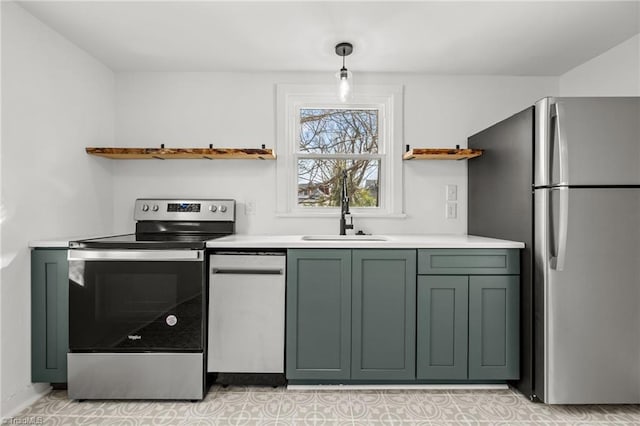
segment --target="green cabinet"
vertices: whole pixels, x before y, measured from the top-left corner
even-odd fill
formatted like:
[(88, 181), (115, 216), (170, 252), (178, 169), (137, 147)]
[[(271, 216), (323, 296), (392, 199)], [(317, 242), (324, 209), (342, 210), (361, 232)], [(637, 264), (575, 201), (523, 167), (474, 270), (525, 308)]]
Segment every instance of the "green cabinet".
[(467, 380), (468, 328), (468, 276), (418, 276), (417, 317), (417, 378), (430, 380)]
[(511, 380), (519, 378), (519, 249), (430, 249), (418, 251), (418, 295), (417, 318), (417, 378), (427, 380)]
[(288, 379), (342, 380), (350, 378), (351, 312), (351, 250), (317, 250), (288, 250), (287, 264), (286, 375)]
[(416, 284), (416, 250), (377, 250), (361, 249), (352, 251), (352, 348), (351, 379), (358, 379), (391, 380), (415, 379), (415, 306)]
[(519, 378), (519, 249), (293, 249), (288, 251), (287, 265), (287, 313), (286, 376), (292, 383), (452, 382), (505, 381)]
[(67, 249), (33, 249), (31, 253), (31, 295), (32, 361), (31, 378), (32, 382), (44, 382), (63, 383), (67, 382), (68, 323), (68, 272)]
[(469, 281), (469, 379), (474, 380), (497, 379), (511, 380), (519, 378), (519, 276), (470, 276)]
[(293, 249), (288, 251), (287, 264), (287, 312), (286, 377), (291, 380), (317, 380), (345, 382), (351, 380), (402, 380), (415, 378), (415, 324), (416, 250)]

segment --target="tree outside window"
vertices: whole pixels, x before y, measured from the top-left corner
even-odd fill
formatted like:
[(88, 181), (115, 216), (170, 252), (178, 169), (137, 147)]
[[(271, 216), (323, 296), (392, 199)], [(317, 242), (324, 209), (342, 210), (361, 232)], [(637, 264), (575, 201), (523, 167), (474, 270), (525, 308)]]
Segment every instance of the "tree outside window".
[(350, 199), (350, 205), (354, 207), (379, 207), (381, 198), (380, 189), (381, 156), (378, 149), (379, 136), (378, 131), (379, 110), (374, 109), (300, 108), (299, 113), (299, 136), (297, 150), (297, 203), (299, 207), (336, 207), (340, 205), (342, 171), (347, 170), (347, 189)]

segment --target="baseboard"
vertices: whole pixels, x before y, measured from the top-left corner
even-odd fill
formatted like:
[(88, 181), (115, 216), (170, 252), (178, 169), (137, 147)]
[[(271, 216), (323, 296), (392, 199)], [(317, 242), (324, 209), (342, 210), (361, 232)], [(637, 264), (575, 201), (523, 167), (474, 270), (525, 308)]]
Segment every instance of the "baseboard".
[(502, 390), (510, 388), (507, 384), (398, 384), (396, 385), (392, 384), (386, 385), (382, 384), (350, 385), (341, 385), (288, 385), (286, 389), (295, 390)]

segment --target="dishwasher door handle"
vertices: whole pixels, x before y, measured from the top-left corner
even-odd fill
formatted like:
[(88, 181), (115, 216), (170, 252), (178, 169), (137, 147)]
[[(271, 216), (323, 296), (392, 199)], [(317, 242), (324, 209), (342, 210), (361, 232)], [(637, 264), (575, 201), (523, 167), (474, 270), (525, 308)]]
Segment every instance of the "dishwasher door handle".
[(216, 274), (220, 275), (224, 274), (229, 275), (282, 275), (285, 271), (282, 269), (244, 269), (222, 268), (212, 268), (212, 274)]

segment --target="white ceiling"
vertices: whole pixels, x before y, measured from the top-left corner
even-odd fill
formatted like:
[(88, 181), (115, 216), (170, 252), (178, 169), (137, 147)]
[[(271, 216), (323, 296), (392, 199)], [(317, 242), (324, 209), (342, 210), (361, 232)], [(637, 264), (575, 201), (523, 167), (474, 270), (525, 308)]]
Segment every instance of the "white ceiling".
[(347, 67), (353, 71), (390, 72), (412, 72), (445, 74), (560, 75), (640, 32), (640, 1), (498, 2), (416, 1), (284, 1), (86, 1), (20, 1), (21, 6), (116, 71), (318, 71), (337, 70), (341, 64), (334, 51), (336, 42), (347, 41), (354, 43), (354, 52), (347, 60)]

